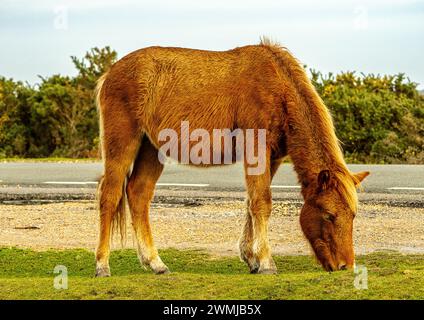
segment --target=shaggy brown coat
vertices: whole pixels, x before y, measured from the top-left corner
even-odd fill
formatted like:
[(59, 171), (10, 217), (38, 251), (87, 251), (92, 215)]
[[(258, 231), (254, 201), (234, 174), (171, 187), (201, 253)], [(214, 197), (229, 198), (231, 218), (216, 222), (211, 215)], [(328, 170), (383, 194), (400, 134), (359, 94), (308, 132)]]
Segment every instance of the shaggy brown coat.
[(172, 129), (179, 133), (181, 121), (189, 121), (190, 128), (204, 128), (212, 135), (212, 129), (266, 129), (266, 169), (263, 175), (245, 175), (248, 196), (246, 222), (239, 244), (241, 257), (248, 265), (251, 272), (274, 273), (276, 269), (270, 253), (267, 234), (269, 217), (271, 213), (271, 181), (283, 158), (289, 154), (297, 173), (305, 201), (300, 220), (302, 228), (318, 259), (326, 270), (337, 270), (352, 266), (354, 262), (352, 235), (353, 218), (357, 210), (356, 186), (369, 173), (351, 174), (347, 168), (335, 134), (331, 117), (299, 62), (284, 48), (265, 39), (258, 45), (250, 45), (223, 52), (176, 48), (151, 47), (138, 50), (119, 60), (99, 81), (97, 89), (97, 100), (100, 118), (102, 152), (104, 163), (104, 175), (99, 186), (100, 218), (100, 235), (96, 256), (98, 277), (111, 275), (108, 264), (112, 223), (114, 219), (124, 228), (125, 198), (127, 194), (134, 229), (137, 237), (140, 261), (151, 266), (156, 273), (168, 272), (153, 243), (148, 214), (156, 183), (163, 169), (163, 164), (158, 161), (158, 150), (161, 144), (157, 137), (162, 129)]

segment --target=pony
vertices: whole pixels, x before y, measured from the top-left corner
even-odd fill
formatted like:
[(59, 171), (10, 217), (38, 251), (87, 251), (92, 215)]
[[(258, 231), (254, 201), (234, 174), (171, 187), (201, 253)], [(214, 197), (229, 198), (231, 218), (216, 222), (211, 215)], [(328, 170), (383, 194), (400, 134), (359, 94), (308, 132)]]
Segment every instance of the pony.
[[(285, 157), (290, 157), (298, 176), (304, 201), (300, 214), (301, 228), (319, 262), (327, 272), (350, 268), (354, 265), (353, 232), (353, 221), (358, 209), (357, 188), (369, 172), (352, 173), (347, 168), (330, 114), (298, 60), (285, 48), (263, 37), (259, 44), (240, 47), (226, 51), (211, 51), (173, 47), (149, 47), (132, 52), (115, 63), (98, 81), (96, 89), (96, 100), (99, 116), (101, 150), (104, 163), (104, 172), (99, 182), (98, 193), (100, 217), (98, 245), (96, 251), (96, 277), (110, 276), (109, 260), (111, 236), (114, 229), (120, 229), (121, 239), (125, 237), (126, 207), (128, 202), (140, 263), (149, 266), (157, 274), (169, 273), (169, 269), (161, 259), (154, 244), (149, 219), (149, 209), (156, 183), (165, 167), (157, 152), (164, 143), (159, 138), (161, 130), (170, 129), (180, 133), (181, 122), (186, 121), (194, 128), (201, 128), (210, 133), (215, 129), (261, 129), (266, 131), (265, 158), (265, 170), (261, 174), (249, 175), (248, 170), (252, 165), (244, 161), (247, 202), (245, 222), (239, 242), (240, 258), (247, 263), (251, 273), (272, 274), (277, 272), (268, 241), (268, 223), (272, 208), (271, 183), (274, 175)], [(209, 165), (189, 163), (203, 167), (213, 165), (212, 160)]]

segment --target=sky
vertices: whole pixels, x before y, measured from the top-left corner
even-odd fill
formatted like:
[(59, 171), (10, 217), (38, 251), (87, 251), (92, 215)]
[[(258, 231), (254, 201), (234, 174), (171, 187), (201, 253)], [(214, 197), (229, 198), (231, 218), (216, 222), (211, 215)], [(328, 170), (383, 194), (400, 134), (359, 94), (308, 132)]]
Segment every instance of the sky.
[(308, 67), (325, 72), (355, 71), (359, 73), (392, 74), (403, 72), (413, 81), (419, 83), (419, 88), (424, 90), (424, 0), (373, 0), (367, 1), (341, 0), (306, 1), (254, 0), (173, 0), (138, 1), (78, 0), (41, 1), (0, 0), (0, 76), (10, 77), (33, 84), (39, 81), (38, 76), (48, 76), (54, 74), (74, 75), (76, 72), (71, 62), (70, 56), (82, 57), (86, 51), (93, 47), (111, 46), (122, 57), (133, 50), (153, 45), (187, 47), (212, 50), (225, 50), (244, 45), (258, 43), (260, 36), (266, 35), (286, 47)]

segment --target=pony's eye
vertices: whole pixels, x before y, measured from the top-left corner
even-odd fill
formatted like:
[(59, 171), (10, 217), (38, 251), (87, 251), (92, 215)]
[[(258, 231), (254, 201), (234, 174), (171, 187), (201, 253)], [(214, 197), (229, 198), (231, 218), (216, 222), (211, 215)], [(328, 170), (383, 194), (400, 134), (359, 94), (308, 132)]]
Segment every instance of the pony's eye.
[(323, 219), (326, 221), (333, 222), (335, 221), (335, 215), (330, 212), (325, 212), (323, 215)]

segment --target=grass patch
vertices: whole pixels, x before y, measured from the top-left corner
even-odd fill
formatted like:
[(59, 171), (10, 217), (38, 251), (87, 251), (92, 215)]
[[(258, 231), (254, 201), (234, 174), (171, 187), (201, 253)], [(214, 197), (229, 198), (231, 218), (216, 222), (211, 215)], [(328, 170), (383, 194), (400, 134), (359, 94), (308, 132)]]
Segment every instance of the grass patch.
[[(171, 274), (158, 276), (140, 267), (134, 250), (120, 250), (112, 252), (111, 259), (112, 278), (94, 279), (94, 256), (92, 252), (77, 249), (60, 251), (54, 250), (40, 252), (11, 248), (0, 248), (0, 299), (424, 299), (424, 255), (403, 255), (396, 253), (376, 253), (358, 257), (357, 264), (366, 265), (368, 272), (368, 290), (356, 290), (353, 284), (355, 275), (352, 271), (326, 273), (308, 256), (275, 256), (279, 271), (278, 275), (249, 275), (246, 266), (235, 257), (216, 258), (199, 251), (181, 251), (169, 249), (160, 252), (163, 259), (171, 269)], [(69, 277), (67, 290), (56, 290), (53, 286), (54, 277), (53, 270), (56, 265), (67, 266)]]

